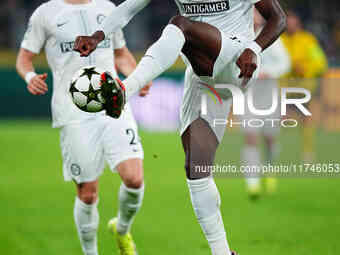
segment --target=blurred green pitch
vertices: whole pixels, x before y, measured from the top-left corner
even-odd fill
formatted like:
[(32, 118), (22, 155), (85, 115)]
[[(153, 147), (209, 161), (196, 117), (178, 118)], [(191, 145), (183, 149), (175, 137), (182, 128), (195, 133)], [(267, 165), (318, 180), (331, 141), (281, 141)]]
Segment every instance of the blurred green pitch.
[[(0, 126), (1, 161), (0, 194), (1, 207), (0, 214), (0, 255), (39, 255), (82, 254), (73, 220), (74, 185), (63, 181), (61, 167), (61, 156), (58, 131), (51, 128), (49, 122), (29, 121), (1, 121)], [(272, 197), (266, 196), (256, 203), (249, 202), (244, 188), (244, 181), (240, 179), (217, 179), (222, 198), (222, 211), (231, 247), (238, 250), (241, 255), (331, 255), (340, 254), (340, 190), (339, 179), (279, 179), (279, 193)], [(209, 255), (210, 251), (193, 214), (183, 171), (184, 161), (180, 140), (177, 134), (160, 134), (141, 132), (145, 155), (146, 192), (144, 205), (136, 220), (133, 231), (140, 255)], [(118, 176), (106, 171), (101, 179), (99, 208), (100, 212), (99, 247), (101, 255), (117, 254), (116, 247), (106, 229), (106, 223), (117, 212), (117, 193), (120, 183)], [(337, 143), (339, 139), (323, 133), (317, 139), (330, 142), (320, 149), (326, 157), (330, 152), (335, 160), (339, 155)], [(240, 133), (232, 132), (227, 138), (234, 144), (240, 144), (230, 148), (228, 157), (238, 160), (242, 139)], [(296, 142), (297, 132), (284, 133), (280, 139), (286, 143)], [(294, 150), (298, 151), (298, 146), (292, 150), (282, 152), (294, 154)]]

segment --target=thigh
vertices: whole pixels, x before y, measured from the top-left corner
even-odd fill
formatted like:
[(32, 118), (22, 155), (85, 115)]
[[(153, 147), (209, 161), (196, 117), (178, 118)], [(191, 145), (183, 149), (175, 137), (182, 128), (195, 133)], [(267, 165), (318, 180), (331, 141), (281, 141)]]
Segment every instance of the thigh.
[(208, 123), (202, 118), (198, 118), (190, 124), (190, 125), (182, 135), (182, 142), (183, 148), (185, 152), (185, 167), (188, 180), (189, 179), (198, 179), (206, 177), (211, 174), (209, 168), (213, 165), (216, 151), (219, 143), (215, 134)]
[(193, 69), (197, 75), (204, 76), (212, 76), (213, 72), (213, 67), (216, 60), (220, 52), (221, 46), (221, 34), (219, 30), (215, 27), (207, 23), (202, 22), (192, 21), (182, 16), (175, 16), (169, 22), (179, 27), (183, 32), (185, 36), (186, 41), (183, 47), (182, 52), (187, 58), (190, 62)]
[(128, 105), (119, 119), (114, 119), (107, 116), (106, 119), (105, 129), (103, 133), (103, 143), (105, 158), (109, 165), (112, 171), (115, 171), (118, 165), (123, 162), (130, 159), (143, 159), (144, 155), (136, 123), (133, 117), (129, 106)]
[(63, 160), (63, 167), (64, 177), (66, 181), (74, 180), (77, 183), (91, 182), (97, 180), (103, 171), (104, 167), (104, 159), (103, 148), (101, 143), (101, 139), (103, 131), (101, 121), (93, 120), (89, 121), (86, 121), (79, 124), (65, 126), (61, 130), (61, 145)]
[[(232, 84), (238, 87), (244, 91), (246, 91), (254, 82), (257, 79), (260, 68), (261, 62), (261, 56), (257, 54), (257, 65), (258, 67), (255, 71), (251, 79), (246, 83), (244, 78), (239, 78), (240, 73), (240, 69), (237, 65), (237, 60), (244, 50), (249, 42), (246, 38), (240, 37), (231, 36), (227, 34), (222, 32), (222, 44), (220, 53), (215, 63), (213, 76), (215, 83), (220, 84)], [(224, 93), (221, 91), (222, 95)]]
[(185, 79), (184, 94), (181, 107), (180, 120), (180, 132), (182, 135), (194, 121), (199, 118), (204, 119), (205, 121), (213, 131), (219, 142), (221, 141), (225, 132), (232, 103), (232, 99), (222, 99), (220, 96), (212, 86), (203, 82), (198, 76), (194, 74), (190, 67), (186, 70)]

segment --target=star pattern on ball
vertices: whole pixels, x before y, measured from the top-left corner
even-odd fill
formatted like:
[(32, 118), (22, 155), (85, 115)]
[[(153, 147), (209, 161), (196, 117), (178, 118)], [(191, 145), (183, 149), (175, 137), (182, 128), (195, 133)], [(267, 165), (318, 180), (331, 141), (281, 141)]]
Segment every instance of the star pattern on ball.
[(93, 74), (94, 76), (95, 74), (100, 75), (100, 72), (99, 74), (96, 70), (95, 72), (96, 67), (88, 67), (90, 68), (85, 68), (84, 67), (83, 72), (80, 76), (81, 77), (86, 76), (90, 79), (88, 80), (91, 80)]
[(69, 90), (71, 94), (72, 92), (72, 94), (76, 92), (80, 92), (78, 90), (75, 86), (75, 83), (77, 82), (73, 82), (72, 84), (71, 82), (71, 86)]
[(99, 102), (101, 101), (98, 98), (98, 94), (100, 93), (100, 89), (98, 90), (94, 90), (91, 84), (89, 87), (89, 90), (85, 92), (80, 92), (87, 97), (87, 104), (91, 102), (93, 100)]

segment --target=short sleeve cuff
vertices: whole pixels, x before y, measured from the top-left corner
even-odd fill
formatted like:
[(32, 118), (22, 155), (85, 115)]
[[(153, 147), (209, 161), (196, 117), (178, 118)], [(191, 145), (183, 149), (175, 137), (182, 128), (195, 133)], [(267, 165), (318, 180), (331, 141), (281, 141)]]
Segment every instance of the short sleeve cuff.
[(115, 49), (120, 49), (124, 47), (125, 45), (126, 47), (126, 41), (124, 40), (119, 42), (115, 45), (114, 46)]
[(41, 48), (37, 47), (32, 46), (34, 45), (30, 45), (25, 41), (23, 41), (21, 45), (21, 48), (25, 49), (35, 54), (39, 54), (41, 52)]

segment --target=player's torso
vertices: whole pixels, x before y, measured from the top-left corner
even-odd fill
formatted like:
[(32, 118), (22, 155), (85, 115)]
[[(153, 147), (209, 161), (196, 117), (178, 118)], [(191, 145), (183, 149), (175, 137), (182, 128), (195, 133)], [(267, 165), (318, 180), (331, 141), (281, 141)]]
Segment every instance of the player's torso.
[(178, 7), (181, 15), (188, 17), (192, 20), (206, 22), (210, 24), (215, 26), (226, 33), (234, 35), (244, 36), (248, 39), (253, 39), (254, 35), (253, 20), (253, 5), (249, 1), (241, 0), (175, 0)]
[(98, 0), (91, 4), (82, 6), (78, 5), (72, 6), (59, 3), (58, 6), (58, 0), (53, 0), (57, 3), (55, 8), (51, 8), (51, 12), (54, 11), (46, 26), (48, 37), (45, 45), (45, 49), (50, 67), (56, 75), (64, 75), (69, 76), (85, 65), (95, 65), (112, 71), (114, 65), (113, 62), (113, 43), (111, 38), (106, 39), (98, 46), (98, 50), (92, 54), (87, 58), (80, 58), (79, 53), (73, 51), (75, 39), (78, 35), (90, 35), (96, 31), (105, 18), (113, 10), (106, 5), (103, 5), (101, 0)]
[(91, 114), (81, 111), (75, 107), (69, 95), (70, 82), (73, 76), (80, 68), (90, 65), (94, 65), (108, 71), (115, 73), (114, 67), (113, 42), (111, 37), (101, 43), (96, 51), (92, 53), (90, 57), (81, 58), (78, 52), (72, 51), (76, 37), (80, 35), (90, 35), (96, 31), (104, 20), (111, 12), (114, 7), (109, 1), (103, 0), (93, 0), (91, 4), (83, 5), (73, 5), (67, 4), (62, 0), (53, 0), (46, 3), (43, 10), (45, 23), (44, 27), (47, 37), (44, 47), (49, 65), (53, 73), (53, 88), (52, 109), (54, 126), (58, 127), (85, 119), (94, 117), (97, 114)]

